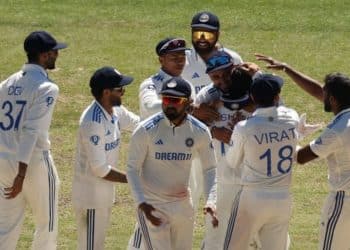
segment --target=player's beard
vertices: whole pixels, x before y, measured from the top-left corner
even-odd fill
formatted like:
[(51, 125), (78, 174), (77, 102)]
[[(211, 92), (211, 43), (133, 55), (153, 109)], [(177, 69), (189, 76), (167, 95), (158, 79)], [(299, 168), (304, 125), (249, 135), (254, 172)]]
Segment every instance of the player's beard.
[[(192, 41), (192, 44), (195, 49), (197, 53), (202, 54), (207, 54), (213, 51), (214, 47), (215, 47), (215, 43), (212, 44), (206, 41), (201, 41), (203, 42), (198, 41), (196, 42)], [(208, 45), (205, 47), (203, 47), (199, 45), (201, 43), (205, 43)]]
[(182, 115), (183, 115), (182, 112), (178, 112), (175, 108), (171, 107), (169, 107), (164, 110), (164, 113), (169, 120), (172, 121), (176, 120), (178, 118)]
[(330, 98), (328, 98), (324, 100), (324, 108), (325, 112), (331, 112), (332, 110), (331, 105), (329, 99)]
[(117, 99), (113, 99), (112, 98), (111, 103), (113, 107), (117, 106), (121, 106), (121, 102), (122, 103), (120, 98), (115, 98)]

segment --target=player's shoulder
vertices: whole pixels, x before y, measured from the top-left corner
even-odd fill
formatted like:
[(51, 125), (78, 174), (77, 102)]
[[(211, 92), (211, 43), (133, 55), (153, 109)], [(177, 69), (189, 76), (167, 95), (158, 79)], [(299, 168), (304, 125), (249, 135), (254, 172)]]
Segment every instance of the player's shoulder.
[(243, 61), (240, 55), (236, 52), (232, 50), (225, 47), (220, 50), (222, 50), (228, 54), (233, 58), (234, 64), (239, 64), (243, 62)]
[(195, 131), (197, 131), (201, 133), (209, 131), (207, 125), (202, 122), (198, 119), (193, 116), (188, 114), (186, 117), (186, 120), (191, 126), (194, 130)]
[(337, 114), (333, 119), (327, 126), (328, 129), (331, 129), (337, 131), (341, 131), (345, 129), (350, 129), (350, 109), (347, 109)]
[(208, 103), (208, 102), (217, 100), (220, 98), (221, 94), (220, 90), (217, 88), (212, 84), (211, 84), (202, 88), (198, 93), (195, 100), (196, 102), (196, 104), (204, 103)]
[(80, 126), (87, 126), (90, 124), (102, 124), (106, 117), (101, 107), (94, 101), (84, 110), (80, 118)]
[(147, 131), (151, 130), (157, 127), (161, 121), (165, 119), (163, 112), (159, 112), (147, 118), (140, 123), (139, 127), (141, 127)]
[(299, 116), (297, 112), (293, 109), (285, 106), (283, 105), (281, 105), (277, 107), (278, 114), (283, 116), (287, 116), (291, 119), (295, 120), (299, 120)]

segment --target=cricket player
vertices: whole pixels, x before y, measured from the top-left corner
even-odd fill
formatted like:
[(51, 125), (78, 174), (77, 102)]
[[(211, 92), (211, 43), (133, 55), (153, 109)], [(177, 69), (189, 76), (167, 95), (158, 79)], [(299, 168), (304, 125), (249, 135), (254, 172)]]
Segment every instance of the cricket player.
[[(206, 11), (201, 11), (194, 15), (191, 22), (191, 38), (193, 47), (189, 50), (186, 51), (186, 63), (181, 76), (186, 80), (190, 82), (196, 96), (201, 88), (211, 84), (211, 80), (206, 72), (206, 62), (212, 53), (218, 50), (224, 50), (232, 56), (234, 64), (238, 64), (242, 63), (241, 57), (235, 52), (221, 46), (218, 41), (220, 34), (220, 25), (219, 18), (213, 13)], [(193, 161), (193, 165), (190, 182), (193, 203), (195, 208), (198, 207), (200, 198), (203, 190), (203, 181), (201, 178), (201, 169), (197, 156)], [(193, 116), (207, 124), (219, 119), (219, 114), (216, 109), (216, 108), (207, 103), (202, 103), (199, 105), (194, 105), (193, 112)]]
[(295, 111), (282, 105), (278, 106), (280, 90), (283, 82), (282, 78), (272, 75), (264, 74), (254, 80), (251, 89), (251, 97), (258, 107), (249, 119), (240, 122), (236, 125), (231, 139), (233, 144), (226, 156), (228, 164), (232, 169), (237, 169), (241, 171), (241, 183), (243, 187), (236, 196), (232, 207), (224, 244), (224, 249), (237, 249), (244, 250), (250, 248), (250, 240), (257, 233), (261, 244), (261, 249), (276, 250), (286, 249), (288, 226), (291, 213), (291, 197), (290, 193), (291, 175), (291, 169), (299, 135), (298, 129), (299, 125), (299, 116)]
[[(248, 65), (250, 70), (244, 70), (240, 67), (235, 69), (230, 55), (223, 51), (216, 51), (207, 61), (207, 73), (214, 83), (201, 89), (197, 95), (196, 100), (196, 104), (205, 103), (216, 103), (218, 112), (220, 113), (220, 119), (209, 124), (213, 138), (213, 144), (217, 162), (217, 215), (220, 223), (217, 228), (210, 227), (206, 227), (205, 237), (203, 241), (202, 249), (211, 250), (222, 249), (224, 241), (227, 225), (235, 195), (241, 188), (239, 171), (234, 172), (227, 166), (227, 162), (225, 157), (226, 153), (232, 145), (231, 137), (233, 129), (233, 120), (238, 113), (241, 119), (246, 119), (255, 108), (249, 97), (249, 89), (252, 82), (252, 76), (247, 72), (251, 71), (253, 76), (260, 70), (256, 65)], [(251, 240), (251, 249), (257, 249), (258, 245), (254, 240)]]
[(90, 86), (91, 92), (95, 99), (85, 110), (80, 118), (77, 143), (76, 161), (74, 173), (72, 199), (74, 209), (76, 214), (78, 237), (78, 245), (77, 249), (81, 250), (90, 249), (104, 249), (104, 243), (106, 232), (110, 219), (111, 212), (115, 197), (114, 188), (114, 182), (127, 183), (126, 175), (115, 168), (119, 163), (119, 152), (121, 140), (121, 130), (132, 131), (139, 123), (139, 117), (126, 109), (122, 104), (122, 97), (125, 91), (125, 86), (130, 84), (134, 78), (123, 75), (112, 67), (102, 67), (95, 72), (90, 80)]
[(278, 61), (268, 56), (257, 54), (257, 59), (268, 63), (270, 68), (283, 71), (292, 78), (295, 83), (308, 93), (324, 103), (324, 110), (327, 112), (332, 112), (335, 116), (320, 135), (308, 145), (297, 151), (297, 163), (304, 164), (318, 158), (322, 158), (326, 159), (328, 166), (328, 179), (330, 191), (324, 203), (321, 215), (319, 246), (319, 250), (344, 250), (350, 248), (348, 233), (350, 229), (350, 223), (348, 215), (350, 214), (350, 157), (349, 153), (350, 119), (350, 78), (342, 74), (338, 73), (329, 74), (325, 78), (323, 88), (319, 82), (299, 72), (287, 64)]
[(55, 104), (57, 100), (59, 91), (58, 86), (49, 79), (47, 70), (55, 69), (55, 64), (59, 50), (67, 47), (66, 43), (59, 43), (47, 31), (34, 31), (27, 36), (24, 42), (24, 49), (27, 55), (28, 61), (19, 72), (15, 73), (0, 84), (0, 167), (0, 250), (15, 250), (24, 218), (25, 208), (28, 203), (32, 211), (35, 225), (34, 239), (32, 245), (32, 249), (39, 250), (49, 250), (56, 249), (57, 225), (58, 220), (57, 209), (59, 181), (56, 170), (50, 152), (49, 129)]
[(194, 212), (191, 200), (188, 184), (193, 154), (197, 152), (200, 158), (205, 182), (205, 210), (213, 217), (213, 225), (218, 225), (215, 213), (216, 193), (216, 179), (215, 156), (212, 146), (210, 133), (207, 127), (186, 112), (191, 103), (191, 87), (188, 82), (180, 78), (173, 78), (171, 81), (164, 83), (161, 91), (162, 99), (162, 112), (158, 113), (142, 122), (134, 132), (130, 144), (130, 152), (128, 160), (127, 175), (137, 208), (138, 219), (144, 240), (141, 240), (146, 249), (177, 250), (187, 250), (192, 249), (192, 239), (194, 219)]
[(185, 65), (186, 60), (185, 51), (187, 49), (185, 40), (178, 38), (170, 37), (162, 40), (157, 44), (156, 49), (156, 53), (158, 56), (161, 67), (158, 72), (158, 73), (148, 78), (142, 82), (139, 89), (139, 93), (140, 115), (142, 119), (161, 111), (161, 100), (159, 92), (160, 92), (163, 83), (168, 81), (175, 77), (180, 76)]

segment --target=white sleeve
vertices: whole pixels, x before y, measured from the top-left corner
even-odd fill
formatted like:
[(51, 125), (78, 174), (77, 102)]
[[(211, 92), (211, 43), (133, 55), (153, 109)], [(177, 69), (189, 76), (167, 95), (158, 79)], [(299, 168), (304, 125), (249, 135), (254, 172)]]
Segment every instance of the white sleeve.
[(132, 131), (138, 126), (140, 121), (140, 117), (134, 113), (128, 110), (123, 106), (121, 106), (115, 108), (117, 115), (121, 118), (119, 119), (120, 127), (123, 130)]
[(38, 90), (34, 99), (33, 103), (24, 107), (23, 114), (24, 117), (23, 124), (19, 137), (19, 144), (16, 155), (16, 161), (21, 162), (28, 164), (31, 158), (32, 153), (37, 142), (38, 135), (44, 133), (48, 133), (49, 128), (51, 123), (52, 116), (55, 104), (56, 103), (59, 91), (58, 86), (52, 83), (48, 82), (46, 83), (42, 83), (41, 87)]
[(236, 65), (238, 64), (242, 64), (243, 62), (243, 61), (240, 55), (236, 52), (227, 48), (224, 48), (224, 51), (230, 55), (233, 59), (233, 63)]
[(216, 183), (217, 180), (216, 175), (216, 160), (212, 143), (212, 141), (209, 130), (207, 128), (207, 132), (203, 136), (203, 141), (200, 145), (200, 147), (198, 150), (198, 155), (200, 159), (202, 167), (203, 172), (204, 188), (204, 192), (206, 200), (206, 205), (216, 205), (217, 190)]
[(145, 201), (145, 199), (140, 177), (140, 173), (142, 168), (148, 151), (148, 147), (147, 138), (146, 132), (143, 127), (139, 126), (134, 132), (131, 138), (129, 149), (129, 153), (127, 165), (127, 175), (128, 183), (131, 189), (135, 202), (137, 206)]
[(140, 112), (142, 117), (147, 117), (160, 111), (161, 111), (161, 107), (162, 103), (156, 91), (156, 87), (154, 84), (150, 79), (145, 80), (140, 86), (139, 99), (141, 108)]
[(103, 124), (95, 122), (90, 122), (81, 126), (79, 131), (79, 135), (81, 139), (82, 146), (86, 149), (87, 161), (91, 167), (91, 169), (94, 175), (102, 178), (107, 175), (110, 171), (112, 167), (107, 163), (107, 158), (105, 150), (105, 132)]
[(343, 147), (343, 143), (342, 139), (338, 136), (336, 132), (331, 129), (327, 128), (326, 128), (319, 137), (311, 142), (310, 143), (310, 147), (313, 152), (318, 156), (321, 158), (324, 158), (333, 153), (337, 151), (341, 148)]
[(231, 137), (231, 143), (233, 144), (229, 149), (226, 155), (226, 159), (229, 167), (233, 168), (237, 168), (240, 167), (243, 162), (244, 152), (244, 137), (241, 130), (240, 129), (239, 122), (235, 127)]

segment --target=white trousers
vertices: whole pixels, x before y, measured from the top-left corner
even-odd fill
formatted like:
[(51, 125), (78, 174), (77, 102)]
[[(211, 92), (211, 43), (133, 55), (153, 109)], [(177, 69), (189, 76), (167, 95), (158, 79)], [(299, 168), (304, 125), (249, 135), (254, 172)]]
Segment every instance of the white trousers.
[(136, 244), (139, 238), (137, 235), (135, 238), (135, 234), (141, 232), (142, 236), (141, 247), (138, 248), (131, 246), (127, 249), (165, 250), (192, 250), (192, 244), (194, 220), (193, 208), (190, 200), (183, 200), (174, 202), (158, 204), (152, 204), (157, 210), (154, 215), (161, 218), (163, 222), (160, 226), (155, 226), (150, 223), (141, 210), (137, 210), (138, 224), (140, 225), (140, 229), (135, 230), (134, 241)]
[(260, 241), (262, 250), (277, 250), (286, 249), (287, 243), (287, 237), (289, 221), (291, 213), (291, 198), (288, 189), (275, 190), (243, 187), (242, 191), (237, 194), (231, 213), (226, 233), (224, 245), (224, 250), (228, 249), (233, 250), (233, 249), (246, 250), (250, 248), (251, 239), (257, 234)]
[[(223, 249), (224, 242), (226, 234), (226, 231), (231, 212), (232, 207), (236, 196), (242, 187), (241, 185), (226, 183), (218, 183), (217, 188), (217, 214), (219, 222), (219, 226), (215, 228), (209, 224), (211, 221), (211, 217), (207, 216), (206, 221), (207, 226), (206, 228), (205, 237), (202, 245), (202, 249), (207, 250), (214, 250)], [(259, 249), (259, 243), (255, 235), (254, 239), (249, 240), (251, 241), (249, 247), (252, 250)]]
[(77, 227), (78, 239), (77, 250), (104, 250), (104, 245), (106, 234), (107, 229), (110, 222), (111, 211), (111, 207), (105, 208), (90, 209), (84, 208), (79, 208), (75, 207), (76, 218), (77, 222)]
[(56, 249), (57, 228), (58, 218), (57, 212), (59, 180), (57, 174), (53, 161), (48, 151), (40, 153), (34, 153), (30, 163), (28, 165), (25, 179), (24, 180), (22, 192), (17, 195), (14, 199), (6, 199), (4, 196), (4, 188), (11, 187), (18, 172), (18, 163), (13, 160), (0, 158), (0, 189), (0, 250), (12, 250), (16, 249), (16, 245), (19, 237), (24, 218), (25, 208), (28, 203), (32, 211), (35, 225), (35, 231), (32, 245), (32, 249), (37, 250), (52, 250)]
[(349, 250), (350, 248), (349, 234), (350, 230), (350, 194), (343, 191), (339, 191), (337, 192), (331, 192), (327, 197), (324, 203), (321, 216), (320, 231), (320, 237), (319, 250)]

